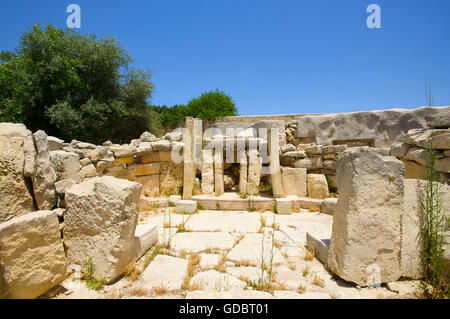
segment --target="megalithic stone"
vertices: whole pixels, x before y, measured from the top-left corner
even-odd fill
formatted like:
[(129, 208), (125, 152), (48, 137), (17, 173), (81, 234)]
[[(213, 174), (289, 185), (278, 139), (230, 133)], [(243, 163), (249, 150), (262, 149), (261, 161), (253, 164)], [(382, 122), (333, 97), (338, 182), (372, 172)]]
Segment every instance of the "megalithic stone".
[(239, 195), (243, 195), (247, 194), (247, 189), (248, 169), (248, 163), (247, 154), (244, 149), (244, 151), (240, 153), (240, 157), (239, 163), (240, 161), (239, 178)]
[(217, 147), (215, 148), (214, 157), (214, 173), (215, 191), (215, 195), (218, 196), (224, 193), (224, 174), (223, 147)]
[(259, 189), (261, 173), (262, 165), (262, 161), (260, 156), (258, 150), (254, 149), (250, 149), (248, 155), (248, 174), (247, 191), (248, 195), (252, 195), (255, 196), (259, 195)]
[(270, 164), (269, 168), (273, 194), (274, 198), (280, 198), (285, 197), (283, 189), (282, 179), (280, 167), (280, 163), (279, 156), (280, 152), (279, 137), (279, 133), (277, 128), (270, 128), (267, 137), (268, 141), (268, 149), (270, 160)]
[(339, 192), (339, 197), (333, 218), (333, 222), (328, 261), (329, 266), (338, 276), (347, 281), (354, 282), (362, 287), (395, 281), (401, 276), (401, 226), (403, 210), (404, 192), (404, 163), (391, 156), (382, 156), (367, 147), (350, 148), (340, 154), (337, 165), (337, 180)]
[(203, 156), (202, 165), (202, 183), (201, 185), (203, 194), (213, 194), (214, 192), (214, 162), (213, 155), (214, 150), (212, 149), (207, 149), (202, 151)]
[(194, 119), (191, 117), (186, 117), (186, 128), (185, 133), (183, 136), (184, 146), (184, 150), (183, 154), (184, 158), (183, 186), (183, 199), (188, 199), (192, 198), (193, 189), (195, 181), (195, 175), (194, 150)]

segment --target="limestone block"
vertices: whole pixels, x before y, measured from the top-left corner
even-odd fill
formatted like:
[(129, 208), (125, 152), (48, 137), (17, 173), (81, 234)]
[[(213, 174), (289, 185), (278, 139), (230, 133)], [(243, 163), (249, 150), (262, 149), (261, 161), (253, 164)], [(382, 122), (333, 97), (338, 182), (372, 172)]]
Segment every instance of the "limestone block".
[(148, 163), (146, 164), (139, 164), (133, 165), (133, 167), (135, 171), (135, 175), (138, 176), (150, 175), (159, 174), (161, 165), (160, 163)]
[(153, 174), (155, 175), (137, 176), (135, 179), (135, 181), (143, 185), (142, 191), (145, 196), (154, 197), (158, 197), (160, 194), (160, 175), (158, 174)]
[(180, 200), (176, 202), (176, 212), (179, 213), (192, 214), (196, 212), (197, 208), (197, 202), (192, 200)]
[(334, 214), (336, 207), (338, 198), (327, 198), (322, 201), (320, 209), (321, 213), (332, 215)]
[[(270, 164), (269, 163), (271, 186), (272, 184), (272, 193), (275, 198), (279, 198), (286, 197), (283, 190), (283, 186), (281, 174), (279, 152), (280, 154), (280, 141), (276, 137), (277, 129), (272, 129), (269, 130), (267, 137), (267, 144), (269, 156)], [(251, 165), (250, 157), (249, 153), (249, 162)], [(281, 145), (285, 145), (284, 141)], [(249, 170), (249, 177), (250, 175), (250, 168)]]
[(98, 279), (103, 278), (109, 283), (123, 273), (125, 267), (134, 257), (135, 230), (138, 217), (137, 213), (142, 186), (138, 183), (133, 182), (108, 176), (104, 176), (91, 179), (73, 186), (66, 190), (65, 198), (67, 209), (64, 219), (64, 241), (67, 248), (67, 258), (73, 263), (83, 266), (90, 256), (94, 267), (94, 277)]
[(322, 199), (311, 198), (307, 197), (308, 198), (300, 198), (299, 200), (299, 204), (300, 208), (305, 209), (307, 209), (313, 212), (320, 212), (321, 208), (321, 205), (323, 201)]
[(224, 176), (223, 178), (224, 172), (223, 153), (223, 149), (221, 148), (216, 148), (214, 154), (214, 171), (215, 195), (218, 196), (224, 193)]
[(171, 152), (165, 151), (159, 151), (159, 155), (161, 163), (162, 162), (171, 162), (172, 160)]
[(307, 174), (307, 170), (304, 168), (291, 168), (281, 167), (281, 170), (283, 186), (284, 194), (289, 196), (290, 195), (296, 195), (300, 197), (305, 197), (307, 194), (306, 178)]
[(64, 179), (64, 180), (56, 182), (55, 185), (56, 194), (61, 195), (65, 194), (65, 190), (76, 184), (76, 181), (75, 181), (71, 179)]
[(62, 140), (56, 137), (50, 136), (48, 136), (48, 145), (50, 152), (58, 150), (62, 150), (63, 146), (64, 140)]
[(172, 206), (176, 206), (176, 204), (180, 199), (181, 201), (181, 195), (170, 195), (169, 198), (169, 204)]
[(159, 152), (152, 152), (141, 156), (140, 159), (141, 163), (151, 163), (160, 162)]
[(401, 220), (403, 211), (404, 189), (403, 185), (404, 165), (394, 157), (383, 157), (367, 147), (349, 148), (339, 156), (337, 171), (337, 178), (339, 193), (339, 198), (333, 218), (333, 224), (328, 263), (331, 269), (335, 270), (339, 276), (345, 280), (353, 282), (361, 286), (367, 286), (374, 273), (379, 271), (381, 283), (396, 281), (401, 275), (400, 260), (401, 238)]
[(305, 152), (308, 154), (314, 155), (318, 155), (322, 154), (322, 145), (312, 145), (305, 148)]
[(19, 299), (29, 299), (38, 297), (63, 281), (66, 277), (66, 271), (67, 265), (56, 213), (49, 211), (37, 211), (10, 220), (0, 225), (0, 295), (5, 297)]
[(87, 178), (96, 177), (98, 176), (98, 173), (94, 165), (93, 164), (89, 164), (91, 165), (86, 166), (81, 169), (79, 174), (80, 178), (80, 180), (83, 180)]
[[(317, 238), (313, 235), (311, 235), (308, 231), (306, 234), (306, 246), (310, 249), (314, 251), (315, 255), (316, 258), (321, 262), (326, 265), (327, 264), (328, 254), (329, 248), (327, 244), (324, 240)], [(329, 240), (328, 243), (329, 245)]]
[(426, 179), (427, 172), (426, 171), (426, 167), (416, 163), (416, 162), (411, 161), (403, 160), (401, 161), (404, 163), (405, 169), (405, 179)]
[(113, 165), (114, 166), (120, 166), (126, 164), (124, 165), (129, 165), (133, 163), (134, 163), (134, 157), (130, 156), (126, 157), (119, 157), (114, 160)]
[[(93, 163), (92, 162), (89, 158), (85, 158), (83, 159), (82, 159), (78, 162), (80, 163), (82, 167), (84, 167)], [(78, 156), (77, 153), (76, 155)]]
[(143, 142), (152, 142), (156, 141), (156, 137), (152, 134), (146, 131), (147, 132), (142, 133), (140, 137), (140, 141)]
[(29, 134), (25, 137), (23, 146), (24, 152), (24, 166), (23, 173), (25, 177), (30, 178), (35, 174), (35, 170), (36, 156), (37, 156), (33, 137), (29, 131)]
[(183, 164), (176, 164), (172, 162), (162, 162), (160, 172), (160, 193), (162, 196), (166, 196), (180, 194), (180, 191), (183, 186)]
[[(40, 130), (33, 134), (37, 155), (35, 167), (35, 173), (32, 179), (33, 183), (33, 189), (37, 205), (40, 210), (47, 210), (52, 209), (56, 206), (57, 200), (54, 184), (56, 181), (56, 176), (50, 157), (50, 152), (48, 147), (47, 136), (44, 131)], [(80, 165), (77, 159), (77, 165)]]
[(211, 149), (207, 150), (203, 150), (202, 153), (202, 186), (201, 184), (203, 194), (213, 194), (214, 192), (214, 168), (213, 151), (214, 150)]
[(296, 149), (295, 145), (291, 144), (287, 144), (285, 145), (280, 148), (282, 153), (283, 153), (283, 154), (287, 152), (296, 151)]
[(249, 195), (259, 195), (259, 188), (261, 175), (262, 161), (257, 150), (250, 150), (248, 153), (248, 170), (247, 193)]
[(287, 198), (277, 198), (275, 199), (276, 203), (276, 210), (277, 214), (284, 215), (290, 215), (292, 212), (292, 200)]
[[(50, 152), (50, 160), (54, 170), (56, 174), (56, 180), (58, 181), (66, 179), (72, 179), (76, 181), (80, 180), (79, 174), (80, 170), (80, 159), (78, 154), (71, 152), (67, 152), (59, 150)], [(89, 160), (88, 158), (84, 160)]]
[(141, 142), (137, 147), (136, 156), (140, 156), (148, 154), (152, 152), (153, 150), (152, 146), (150, 142)]
[(152, 142), (151, 145), (153, 151), (163, 151), (170, 152), (171, 150), (171, 144), (169, 141), (165, 140), (161, 140), (161, 141)]
[(157, 243), (158, 239), (158, 225), (149, 224), (136, 225), (135, 236), (134, 255), (134, 259), (137, 259), (144, 255), (149, 249)]
[(110, 148), (116, 158), (121, 157), (128, 157), (135, 156), (137, 152), (137, 150), (135, 146), (133, 145), (128, 145), (124, 144), (126, 145), (115, 146), (111, 146)]
[(328, 185), (326, 178), (324, 174), (308, 174), (307, 177), (307, 182), (308, 196), (314, 198), (322, 199), (327, 198), (329, 194)]
[(239, 194), (241, 195), (245, 195), (247, 194), (248, 180), (248, 156), (246, 152), (242, 151), (240, 154), (239, 164), (240, 162), (239, 171)]
[[(33, 200), (31, 195), (27, 188), (24, 176), (25, 157), (24, 152), (24, 144), (27, 137), (32, 135), (23, 124), (0, 123), (0, 214), (0, 223), (11, 219), (18, 216), (26, 214), (34, 210)], [(34, 172), (34, 167), (30, 168)]]

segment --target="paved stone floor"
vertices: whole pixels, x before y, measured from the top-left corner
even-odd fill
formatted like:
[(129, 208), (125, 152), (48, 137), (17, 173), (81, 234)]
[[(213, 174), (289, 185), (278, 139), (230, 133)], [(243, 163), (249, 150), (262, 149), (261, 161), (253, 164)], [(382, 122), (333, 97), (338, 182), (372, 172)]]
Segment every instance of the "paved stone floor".
[[(175, 208), (160, 208), (155, 211), (140, 212), (139, 224), (151, 223), (159, 225), (159, 242), (127, 271), (126, 275), (96, 291), (87, 288), (85, 282), (77, 279), (76, 272), (61, 284), (61, 288), (54, 298), (241, 298), (287, 298), (291, 299), (326, 298), (409, 298), (413, 297), (411, 288), (396, 294), (384, 287), (373, 289), (361, 288), (331, 276), (320, 262), (306, 253), (306, 232), (310, 232), (318, 238), (329, 239), (331, 235), (332, 216), (305, 210), (289, 215), (275, 215), (270, 212), (251, 212), (201, 211), (192, 215), (175, 214)], [(261, 289), (261, 282), (270, 283), (267, 289)]]

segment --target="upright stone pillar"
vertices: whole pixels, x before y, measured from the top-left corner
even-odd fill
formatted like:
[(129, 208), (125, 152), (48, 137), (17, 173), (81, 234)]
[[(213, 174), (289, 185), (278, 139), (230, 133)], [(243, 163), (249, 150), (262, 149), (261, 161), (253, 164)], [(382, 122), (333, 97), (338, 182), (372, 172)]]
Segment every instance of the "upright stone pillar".
[(329, 267), (345, 280), (364, 286), (395, 281), (401, 276), (400, 260), (401, 240), (401, 228), (404, 194), (404, 164), (394, 157), (388, 156), (381, 156), (367, 147), (351, 148), (340, 154), (337, 164), (337, 181), (339, 192), (339, 196), (333, 220), (333, 224), (328, 261)]
[(215, 192), (215, 196), (219, 196), (224, 193), (224, 173), (223, 152), (223, 147), (217, 147), (215, 148), (214, 157), (214, 174)]
[(259, 189), (261, 173), (262, 165), (262, 161), (260, 156), (258, 150), (254, 149), (250, 149), (248, 155), (248, 163), (249, 161), (248, 170), (248, 174), (247, 191), (248, 195), (252, 195), (254, 196), (259, 195)]
[(239, 161), (240, 165), (239, 176), (239, 194), (242, 195), (246, 195), (247, 193), (247, 189), (248, 169), (248, 163), (247, 154), (245, 150), (244, 151), (240, 153)]
[(271, 182), (273, 194), (274, 198), (280, 198), (285, 197), (283, 189), (282, 179), (280, 167), (280, 162), (279, 158), (280, 154), (279, 137), (279, 133), (277, 128), (270, 128), (267, 137), (268, 141), (268, 149), (270, 160), (270, 166), (269, 166)]
[(214, 192), (214, 168), (213, 149), (207, 149), (202, 151), (203, 156), (202, 165), (202, 186), (201, 184), (203, 194), (213, 194)]
[(202, 120), (200, 119), (194, 118), (193, 137), (193, 147), (194, 163), (196, 166), (196, 168), (200, 169), (202, 164), (202, 153), (203, 133), (203, 129)]
[(194, 151), (194, 119), (191, 117), (186, 117), (186, 131), (183, 137), (184, 145), (184, 163), (183, 186), (183, 199), (191, 199), (195, 180), (195, 174)]

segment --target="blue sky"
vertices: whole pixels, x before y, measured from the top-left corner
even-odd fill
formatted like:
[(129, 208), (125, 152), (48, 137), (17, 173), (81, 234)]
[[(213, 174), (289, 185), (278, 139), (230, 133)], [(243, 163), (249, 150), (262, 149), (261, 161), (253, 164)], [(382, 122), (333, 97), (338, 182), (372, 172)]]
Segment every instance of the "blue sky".
[[(10, 50), (18, 43), (22, 30), (27, 30), (36, 22), (43, 24), (52, 23), (60, 27), (66, 27), (66, 7), (73, 2), (81, 6), (82, 14), (82, 27), (78, 32), (117, 37), (135, 59), (134, 67), (152, 70), (155, 87), (152, 103), (158, 105), (182, 104), (205, 91), (218, 88), (233, 96), (240, 115), (294, 113), (319, 113), (382, 109), (397, 107), (409, 108), (425, 105), (425, 81), (431, 81), (435, 105), (450, 105), (450, 0), (295, 0), (291, 1), (239, 0), (68, 0), (0, 0), (0, 50)], [(366, 27), (367, 5), (375, 3), (381, 7), (381, 29), (370, 29)]]

